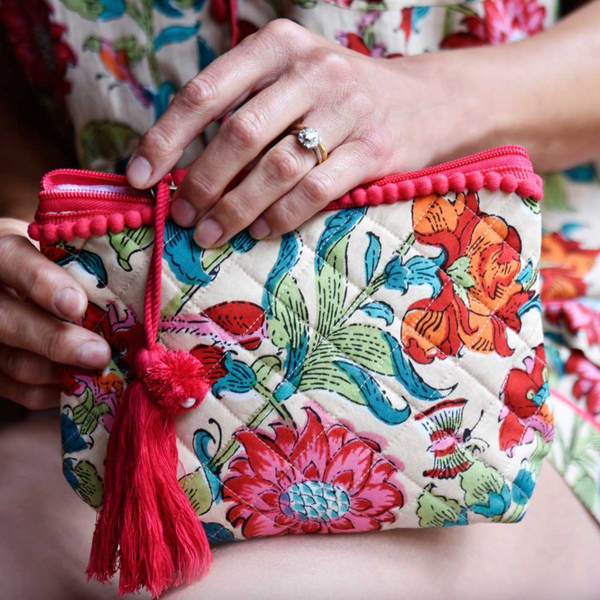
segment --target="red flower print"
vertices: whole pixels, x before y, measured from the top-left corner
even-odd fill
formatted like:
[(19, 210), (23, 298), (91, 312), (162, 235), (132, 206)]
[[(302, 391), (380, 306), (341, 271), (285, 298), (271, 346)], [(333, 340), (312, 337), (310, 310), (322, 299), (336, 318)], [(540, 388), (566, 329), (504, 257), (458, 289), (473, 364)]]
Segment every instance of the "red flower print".
[(257, 349), (265, 335), (266, 322), (264, 309), (254, 303), (243, 301), (230, 301), (214, 305), (204, 310), (201, 314), (207, 317), (229, 336), (233, 337), (244, 347), (250, 350)]
[(543, 283), (541, 293), (542, 301), (573, 299), (585, 295), (587, 288), (587, 284), (584, 278), (593, 268), (600, 253), (600, 249), (584, 249), (579, 242), (566, 239), (560, 232), (553, 232), (543, 236), (542, 241), (541, 264), (541, 273)]
[[(429, 363), (436, 358), (458, 355), (463, 347), (479, 353), (496, 353), (502, 357), (514, 354), (507, 342), (508, 327), (519, 333), (521, 326), (519, 309), (533, 297), (533, 292), (525, 291), (517, 279), (521, 269), (520, 253), (521, 244), (517, 231), (501, 218), (480, 211), (477, 194), (471, 193), (466, 195), (460, 194), (454, 200), (438, 195), (419, 198), (413, 204), (413, 227), (416, 241), (424, 245), (441, 248), (443, 252), (440, 274), (442, 289), (435, 298), (417, 301), (409, 307), (402, 324), (402, 342), (408, 354), (419, 363)], [(457, 278), (449, 281), (449, 275)]]
[(516, 446), (527, 444), (533, 442), (535, 431), (539, 431), (546, 442), (552, 440), (554, 430), (552, 413), (546, 401), (549, 396), (549, 388), (547, 372), (545, 364), (545, 351), (542, 343), (535, 348), (533, 356), (528, 357), (523, 361), (525, 368), (512, 368), (502, 386), (501, 397), (504, 403), (499, 419), (502, 423), (500, 427), (499, 438), (500, 447), (508, 456), (512, 456)]
[(367, 438), (358, 437), (338, 423), (326, 428), (318, 414), (311, 408), (305, 408), (308, 420), (300, 434), (295, 427), (277, 423), (272, 426), (275, 436), (240, 429), (234, 436), (245, 449), (247, 455), (232, 460), (230, 474), (224, 481), (223, 500), (233, 503), (226, 516), (234, 527), (241, 526), (245, 538), (295, 533), (333, 533), (374, 530), (395, 521), (394, 511), (404, 505), (404, 493), (391, 481), (398, 469), (381, 455), (379, 444)]
[(462, 23), (467, 30), (452, 33), (442, 40), (441, 48), (459, 48), (486, 45), (496, 45), (525, 38), (543, 31), (546, 8), (535, 0), (485, 0), (483, 3), (484, 13), (483, 17), (473, 14), (464, 18)]
[(576, 380), (573, 386), (573, 395), (578, 399), (585, 399), (587, 408), (590, 413), (595, 416), (600, 415), (600, 368), (585, 357), (581, 351), (574, 351), (565, 364), (565, 371), (576, 376)]
[(67, 69), (75, 65), (77, 61), (73, 50), (63, 39), (66, 28), (62, 25), (51, 20), (53, 9), (45, 0), (4, 0), (0, 5), (0, 18), (6, 29), (8, 39), (14, 49), (16, 56), (23, 68), (30, 84), (36, 91), (49, 94), (60, 103), (64, 103), (64, 96), (70, 92), (71, 85), (65, 78)]
[(227, 374), (227, 370), (224, 365), (225, 352), (221, 347), (214, 345), (209, 345), (199, 344), (189, 352), (202, 363), (203, 367), (202, 376), (207, 378), (211, 386), (221, 378)]

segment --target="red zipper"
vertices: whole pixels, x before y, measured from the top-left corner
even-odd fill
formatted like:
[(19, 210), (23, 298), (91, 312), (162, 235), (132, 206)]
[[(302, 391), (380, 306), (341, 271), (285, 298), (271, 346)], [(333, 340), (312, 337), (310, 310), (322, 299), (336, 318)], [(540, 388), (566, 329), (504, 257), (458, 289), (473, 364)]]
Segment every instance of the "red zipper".
[(456, 172), (463, 171), (464, 167), (470, 167), (470, 171), (486, 172), (492, 170), (498, 172), (527, 173), (534, 173), (527, 151), (519, 146), (509, 145), (488, 150), (466, 157), (412, 172), (390, 175), (374, 182), (369, 185), (383, 185), (412, 179), (416, 179), (440, 173), (450, 176)]
[[(87, 170), (61, 169), (46, 173), (41, 184), (40, 201), (35, 222), (30, 228), (30, 234), (34, 239), (51, 241), (104, 234), (107, 230), (120, 231), (124, 226), (135, 227), (152, 223), (154, 198), (151, 190), (137, 190), (129, 185), (125, 176)], [(493, 191), (500, 189), (508, 194), (516, 191), (523, 197), (542, 198), (542, 180), (534, 173), (527, 152), (519, 146), (503, 146), (463, 158), (409, 173), (394, 174), (359, 186), (327, 206), (325, 210), (389, 203), (434, 193), (445, 194), (451, 191), (477, 191), (484, 187)], [(175, 181), (182, 181), (183, 171), (175, 174)], [(60, 189), (64, 186), (74, 186), (69, 189)]]

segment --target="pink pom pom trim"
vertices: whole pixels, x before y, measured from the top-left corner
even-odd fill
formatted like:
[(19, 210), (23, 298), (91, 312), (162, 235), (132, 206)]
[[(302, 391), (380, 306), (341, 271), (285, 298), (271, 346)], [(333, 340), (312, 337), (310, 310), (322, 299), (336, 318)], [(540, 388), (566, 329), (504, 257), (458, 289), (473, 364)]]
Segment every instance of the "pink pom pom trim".
[[(44, 176), (36, 220), (29, 228), (29, 236), (35, 240), (49, 242), (104, 235), (109, 231), (119, 234), (126, 227), (135, 229), (143, 226), (152, 226), (154, 221), (154, 198), (150, 193), (128, 188), (123, 176), (88, 171), (58, 170)], [(543, 195), (543, 183), (541, 177), (534, 173), (526, 151), (516, 146), (505, 146), (440, 165), (414, 172), (389, 176), (357, 187), (326, 206), (324, 210), (380, 205), (409, 200), (434, 193), (444, 195), (449, 193), (476, 192), (485, 189), (540, 200)], [(117, 186), (129, 191), (117, 195), (96, 191), (101, 186)], [(176, 184), (182, 183), (185, 170), (177, 170), (172, 176)], [(70, 190), (79, 184), (90, 192), (80, 193)], [(70, 184), (68, 192), (59, 191), (64, 184)]]

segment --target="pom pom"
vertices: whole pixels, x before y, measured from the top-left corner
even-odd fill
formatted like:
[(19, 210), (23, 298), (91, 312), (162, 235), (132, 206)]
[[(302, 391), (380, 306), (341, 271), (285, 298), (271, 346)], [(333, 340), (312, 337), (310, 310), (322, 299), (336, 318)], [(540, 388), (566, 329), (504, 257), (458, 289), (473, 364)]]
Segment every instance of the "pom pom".
[(151, 351), (143, 350), (139, 352), (137, 371), (139, 377), (151, 398), (164, 409), (173, 414), (177, 414), (196, 407), (201, 403), (209, 389), (209, 382), (203, 375), (203, 365), (199, 360), (187, 352), (181, 350), (177, 351), (166, 351), (161, 345), (156, 345)]

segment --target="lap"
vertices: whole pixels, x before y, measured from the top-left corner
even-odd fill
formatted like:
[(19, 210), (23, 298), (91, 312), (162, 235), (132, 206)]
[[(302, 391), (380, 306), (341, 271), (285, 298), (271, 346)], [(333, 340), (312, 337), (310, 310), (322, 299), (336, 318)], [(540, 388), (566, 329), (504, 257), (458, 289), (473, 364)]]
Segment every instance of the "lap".
[[(327, 536), (299, 536), (243, 542), (216, 548), (213, 568), (204, 581), (188, 588), (175, 590), (165, 597), (169, 600), (213, 599), (218, 600), (323, 599), (336, 596), (344, 600), (429, 599), (441, 593), (446, 600), (488, 597), (495, 599), (562, 600), (566, 597), (582, 600), (597, 598), (600, 591), (600, 571), (596, 566), (600, 550), (600, 528), (549, 464), (545, 464), (526, 519), (518, 525), (480, 525), (440, 530), (398, 530), (380, 533)], [(6, 426), (0, 432), (0, 581), (6, 598), (57, 600), (66, 598), (107, 599), (117, 597), (115, 585), (87, 584), (84, 573), (95, 519), (94, 512), (74, 495), (60, 474), (59, 425), (56, 418), (40, 417)]]

